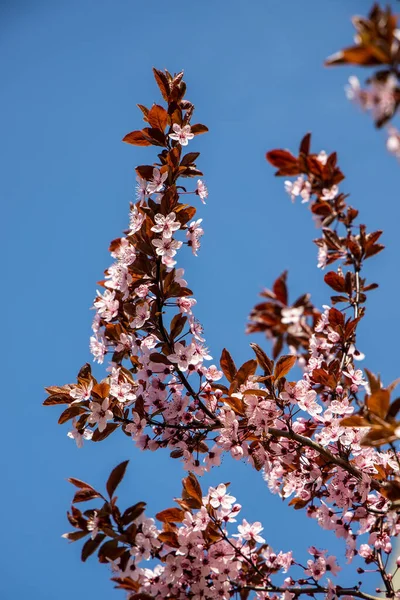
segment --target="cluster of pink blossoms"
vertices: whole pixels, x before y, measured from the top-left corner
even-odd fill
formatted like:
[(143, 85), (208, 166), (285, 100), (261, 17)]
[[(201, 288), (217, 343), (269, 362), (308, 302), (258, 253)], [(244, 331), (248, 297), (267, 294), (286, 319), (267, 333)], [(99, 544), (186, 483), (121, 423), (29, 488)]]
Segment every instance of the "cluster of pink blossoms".
[[(387, 121), (394, 115), (397, 106), (399, 93), (397, 78), (393, 75), (389, 75), (385, 80), (380, 81), (376, 79), (372, 79), (368, 88), (362, 89), (359, 81), (357, 77), (353, 76), (349, 77), (349, 84), (346, 88), (346, 94), (348, 98), (359, 106), (364, 110), (370, 113), (375, 122), (379, 124)], [(400, 161), (400, 139), (398, 129), (391, 125), (386, 126), (387, 137), (386, 146), (388, 151)]]
[[(130, 544), (129, 557), (122, 566), (120, 557), (111, 561), (113, 580), (132, 589), (137, 589), (155, 599), (228, 600), (236, 593), (253, 590), (256, 600), (294, 600), (296, 586), (307, 584), (318, 593), (324, 592), (327, 597), (335, 598), (336, 588), (331, 579), (341, 570), (334, 556), (327, 556), (327, 551), (309, 547), (311, 557), (304, 568), (295, 562), (291, 551), (275, 553), (262, 536), (263, 527), (260, 522), (249, 523), (245, 518), (237, 527), (237, 534), (229, 531), (237, 521), (242, 508), (229, 493), (225, 484), (219, 484), (216, 488), (210, 487), (207, 495), (202, 497), (197, 510), (168, 509), (156, 516), (165, 523), (169, 522), (166, 529), (159, 529), (153, 518), (148, 518), (142, 513), (135, 521), (135, 540)], [(89, 534), (93, 541), (102, 534), (105, 523), (101, 510), (91, 510), (86, 521), (80, 520), (80, 527)], [(302, 577), (295, 578), (287, 574), (296, 565)], [(143, 564), (151, 560), (158, 563), (149, 568)], [(180, 520), (176, 525), (171, 526), (171, 520)], [(210, 532), (214, 539), (210, 545)], [(275, 582), (280, 575), (282, 582)], [(112, 525), (107, 522), (108, 532)], [(344, 595), (349, 600), (352, 596)]]

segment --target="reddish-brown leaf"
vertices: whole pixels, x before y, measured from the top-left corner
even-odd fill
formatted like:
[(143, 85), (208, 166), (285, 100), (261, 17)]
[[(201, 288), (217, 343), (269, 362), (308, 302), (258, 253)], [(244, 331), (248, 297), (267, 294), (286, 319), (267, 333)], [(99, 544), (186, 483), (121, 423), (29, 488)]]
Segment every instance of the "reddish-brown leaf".
[(151, 362), (156, 363), (160, 363), (168, 366), (171, 364), (168, 358), (164, 355), (160, 353), (155, 352), (150, 355), (150, 358)]
[(183, 497), (185, 497), (185, 494), (195, 502), (197, 508), (199, 508), (202, 506), (202, 494), (201, 487), (197, 479), (193, 473), (189, 473), (189, 476), (182, 480), (184, 491)]
[(84, 489), (79, 489), (75, 494), (73, 500), (74, 505), (76, 503), (89, 501), (95, 498), (101, 498), (102, 496), (101, 494), (96, 491), (92, 488), (82, 488)]
[(284, 355), (279, 358), (275, 366), (274, 377), (275, 381), (285, 376), (291, 369), (295, 364), (297, 359), (295, 355)]
[(381, 389), (381, 384), (380, 375), (376, 376), (370, 371), (366, 368), (364, 368), (365, 373), (366, 373), (369, 385), (372, 393), (373, 393)]
[(98, 554), (99, 562), (109, 564), (109, 560), (113, 561), (117, 559), (123, 555), (126, 550), (125, 546), (119, 546), (117, 540), (109, 540), (103, 544), (99, 550)]
[(149, 139), (143, 135), (142, 131), (134, 131), (130, 133), (126, 135), (125, 135), (122, 141), (129, 144), (137, 146), (148, 146), (152, 145), (151, 141), (149, 141)]
[(153, 128), (144, 128), (142, 131), (143, 136), (149, 141), (150, 141), (152, 145), (160, 146), (164, 147), (166, 144), (166, 139), (164, 133), (159, 130), (160, 129), (155, 128), (151, 127)]
[(257, 357), (258, 362), (259, 366), (263, 369), (265, 374), (268, 375), (272, 374), (274, 365), (273, 361), (272, 361), (257, 343), (251, 343), (250, 346), (254, 351)]
[(168, 80), (165, 74), (161, 71), (154, 68), (153, 69), (153, 73), (161, 93), (164, 100), (168, 102), (169, 98), (170, 88)]
[(199, 152), (190, 152), (183, 156), (183, 157), (180, 164), (182, 165), (180, 166), (187, 166), (193, 164), (200, 154)]
[(123, 479), (129, 460), (125, 460), (113, 469), (110, 475), (106, 484), (106, 488), (110, 498), (113, 496), (115, 490)]
[(220, 364), (222, 370), (227, 380), (231, 383), (235, 377), (237, 372), (236, 366), (228, 350), (224, 348), (221, 353)]
[(192, 126), (191, 127), (191, 133), (194, 133), (192, 134), (197, 135), (205, 133), (209, 131), (208, 127), (202, 124), (196, 124)]
[(289, 151), (285, 150), (275, 149), (277, 150), (272, 150), (266, 153), (266, 159), (274, 166), (280, 169), (290, 167), (297, 168), (298, 164), (298, 161), (296, 157), (292, 155)]
[(366, 419), (360, 415), (352, 415), (352, 416), (341, 419), (340, 424), (341, 426), (350, 427), (360, 428), (371, 427), (371, 423)]
[(136, 173), (143, 179), (147, 180), (147, 181), (152, 179), (153, 177), (153, 173), (154, 167), (151, 165), (140, 165), (135, 168)]
[(51, 405), (64, 404), (70, 404), (73, 400), (69, 394), (51, 394), (43, 403), (43, 405), (47, 406)]
[(87, 412), (87, 410), (85, 407), (75, 406), (77, 405), (72, 405), (64, 411), (63, 412), (60, 416), (58, 420), (58, 424), (62, 424), (75, 417), (79, 415), (83, 414)]
[(311, 134), (312, 133), (307, 133), (303, 138), (300, 144), (299, 153), (304, 153), (302, 154), (308, 155), (310, 150)]
[(92, 435), (91, 441), (95, 442), (99, 442), (104, 440), (105, 439), (110, 435), (120, 426), (118, 423), (114, 423), (110, 422), (111, 423), (107, 423), (107, 425), (105, 429), (101, 432), (97, 428), (93, 433), (93, 437)]
[(236, 414), (243, 416), (245, 415), (245, 407), (243, 401), (238, 398), (231, 396), (229, 397), (222, 397), (222, 401), (229, 406), (230, 406), (235, 413)]
[(162, 522), (171, 522), (175, 523), (184, 521), (185, 516), (185, 512), (184, 510), (174, 507), (172, 508), (166, 509), (156, 514), (157, 519)]
[(165, 544), (173, 548), (179, 548), (180, 546), (176, 533), (171, 531), (165, 531), (167, 532), (163, 532), (158, 535), (158, 539)]
[(366, 400), (366, 405), (369, 411), (383, 419), (385, 418), (388, 412), (390, 401), (390, 393), (387, 389), (381, 388), (370, 395)]
[(286, 306), (288, 301), (288, 295), (286, 281), (287, 275), (286, 271), (278, 278), (277, 278), (273, 285), (273, 291), (276, 297), (282, 304)]
[(344, 277), (333, 271), (326, 273), (324, 277), (324, 281), (333, 289), (338, 292), (345, 292), (345, 281)]
[(88, 535), (89, 531), (76, 531), (74, 532), (69, 532), (62, 535), (63, 538), (67, 539), (72, 542), (77, 541)]
[(257, 361), (255, 359), (251, 359), (245, 362), (238, 370), (235, 377), (234, 382), (238, 388), (239, 387), (248, 380), (247, 379), (255, 373), (258, 365)]
[(109, 396), (110, 390), (110, 385), (104, 382), (103, 382), (93, 386), (92, 393), (94, 395), (100, 398), (101, 399), (105, 399)]
[(374, 426), (370, 431), (364, 435), (360, 442), (361, 445), (376, 447), (395, 441), (397, 437), (394, 433), (394, 429), (389, 427), (379, 426)]
[(97, 491), (85, 482), (81, 480), (74, 478), (68, 478), (67, 481), (76, 487), (80, 488), (81, 489), (92, 489), (93, 491)]
[(147, 117), (148, 121), (152, 128), (159, 129), (163, 133), (168, 123), (168, 114), (166, 110), (162, 106), (154, 104), (148, 113)]
[(397, 415), (400, 410), (400, 398), (396, 398), (391, 404), (388, 411), (387, 417), (394, 419)]
[(148, 108), (143, 105), (139, 104), (137, 104), (138, 108), (142, 111), (143, 115), (143, 120), (146, 122), (148, 122), (147, 117), (149, 110)]
[(346, 48), (328, 57), (325, 62), (325, 66), (330, 66), (344, 64), (352, 64), (362, 66), (373, 66), (387, 62), (388, 58), (384, 52), (380, 51), (375, 47), (371, 45), (366, 46), (355, 46)]
[(322, 368), (314, 369), (312, 373), (312, 378), (314, 382), (325, 386), (331, 389), (335, 389), (337, 384), (334, 376)]
[(130, 523), (138, 518), (144, 511), (146, 506), (146, 502), (139, 502), (134, 505), (126, 509), (121, 517), (122, 521), (125, 525)]
[(93, 539), (89, 538), (86, 542), (82, 548), (81, 555), (81, 559), (84, 563), (88, 557), (95, 552), (95, 551), (102, 542), (106, 536), (102, 533), (98, 533), (96, 537)]

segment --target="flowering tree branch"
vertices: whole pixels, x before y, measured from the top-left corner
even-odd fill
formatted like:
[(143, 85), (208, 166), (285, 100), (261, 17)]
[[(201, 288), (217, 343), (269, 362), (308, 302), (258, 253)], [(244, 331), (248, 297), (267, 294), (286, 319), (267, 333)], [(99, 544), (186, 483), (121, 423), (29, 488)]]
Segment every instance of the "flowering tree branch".
[(385, 127), (387, 134), (387, 150), (400, 160), (400, 134), (397, 128), (390, 124), (397, 112), (400, 102), (400, 89), (399, 85), (400, 75), (399, 63), (400, 59), (400, 33), (397, 16), (393, 14), (390, 5), (383, 9), (375, 2), (367, 17), (354, 16), (352, 20), (356, 31), (354, 38), (354, 45), (333, 54), (325, 62), (326, 66), (343, 65), (353, 65), (378, 69), (366, 81), (366, 87), (362, 88), (359, 79), (355, 76), (351, 76), (346, 91), (347, 97), (354, 102), (363, 110), (371, 114), (377, 128)]
[[(119, 429), (143, 450), (168, 448), (173, 459), (180, 459), (188, 475), (183, 481), (183, 493), (176, 506), (155, 515), (162, 527), (145, 515), (143, 501), (121, 511), (113, 494), (124, 476), (127, 461), (114, 469), (107, 482), (107, 497), (79, 479), (70, 479), (77, 489), (68, 519), (75, 530), (65, 536), (72, 541), (87, 538), (82, 551), (83, 560), (96, 551), (100, 562), (111, 564), (115, 584), (128, 592), (130, 600), (230, 598), (234, 596), (292, 600), (300, 595), (374, 599), (358, 585), (348, 589), (332, 582), (340, 569), (335, 558), (311, 545), (306, 566), (294, 560), (290, 551), (274, 553), (261, 536), (262, 524), (242, 520), (234, 534), (230, 531), (241, 509), (223, 483), (203, 493), (197, 477), (219, 464), (226, 453), (261, 472), (271, 491), (281, 496), (345, 542), (348, 562), (358, 555), (381, 577), (387, 598), (400, 598), (383, 557), (391, 554), (392, 540), (400, 531), (400, 474), (398, 450), (400, 400), (390, 401), (396, 382), (384, 387), (379, 377), (355, 367), (355, 361), (364, 357), (357, 347), (356, 330), (365, 316), (367, 293), (378, 286), (364, 278), (365, 262), (384, 248), (378, 241), (382, 233), (357, 223), (358, 211), (347, 204), (347, 195), (338, 189), (345, 178), (337, 164), (337, 154), (311, 153), (311, 137), (308, 133), (301, 142), (298, 155), (280, 149), (267, 152), (267, 160), (277, 169), (276, 176), (295, 177), (284, 184), (292, 200), (299, 198), (309, 206), (318, 227), (318, 265), (322, 270), (340, 260), (338, 268), (325, 273), (324, 281), (335, 293), (322, 311), (313, 306), (308, 293), (289, 304), (286, 271), (262, 295), (263, 301), (251, 311), (247, 332), (262, 332), (273, 342), (272, 359), (256, 342), (250, 345), (255, 355), (238, 368), (228, 350), (223, 350), (218, 366), (211, 364), (202, 329), (193, 312), (196, 301), (177, 263), (178, 252), (186, 245), (196, 256), (203, 231), (200, 219), (193, 221), (197, 208), (181, 201), (182, 197), (206, 200), (208, 191), (200, 178), (195, 188), (183, 186), (181, 180), (202, 177), (196, 165), (199, 152), (183, 152), (196, 135), (207, 132), (206, 126), (192, 123), (194, 105), (186, 99), (183, 75), (153, 70), (165, 105), (140, 106), (146, 126), (125, 136), (124, 141), (135, 146), (156, 146), (159, 150), (157, 163), (137, 167), (137, 202), (131, 206), (129, 229), (109, 246), (114, 262), (106, 271), (94, 304), (95, 314), (90, 347), (95, 360), (101, 364), (109, 357), (108, 375), (98, 382), (87, 363), (79, 371), (76, 383), (48, 387), (45, 405), (67, 405), (58, 422), (72, 421), (70, 436), (82, 447), (84, 440), (101, 441)], [(102, 500), (104, 505), (81, 512), (76, 503)], [(151, 569), (140, 564), (151, 559), (156, 563)], [(296, 365), (301, 370), (294, 380), (292, 373)]]

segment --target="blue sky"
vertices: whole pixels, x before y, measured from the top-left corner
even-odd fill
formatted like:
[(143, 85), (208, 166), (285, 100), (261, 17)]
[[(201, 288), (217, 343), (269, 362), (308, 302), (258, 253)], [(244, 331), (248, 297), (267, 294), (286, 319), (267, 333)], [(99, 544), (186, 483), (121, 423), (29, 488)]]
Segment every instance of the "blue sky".
[[(142, 126), (136, 103), (149, 104), (160, 101), (150, 68), (184, 69), (189, 99), (196, 103), (197, 120), (208, 125), (211, 133), (191, 141), (191, 150), (201, 151), (200, 165), (210, 192), (208, 205), (198, 210), (206, 232), (198, 259), (185, 255), (183, 265), (198, 302), (196, 313), (204, 325), (210, 352), (217, 360), (223, 346), (228, 347), (239, 364), (252, 356), (243, 327), (259, 291), (288, 267), (292, 299), (309, 290), (317, 306), (329, 302), (329, 293), (316, 266), (315, 228), (305, 206), (291, 204), (264, 158), (266, 150), (278, 147), (296, 148), (304, 132), (314, 132), (314, 149), (338, 150), (340, 164), (347, 178), (341, 188), (352, 193), (352, 202), (361, 212), (361, 220), (373, 228), (383, 228), (387, 251), (369, 262), (367, 276), (381, 285), (369, 298), (368, 316), (359, 333), (360, 348), (366, 353), (365, 365), (389, 382), (398, 376), (398, 260), (400, 247), (398, 189), (399, 165), (385, 151), (383, 134), (374, 131), (371, 121), (348, 103), (342, 90), (352, 69), (324, 69), (324, 57), (350, 43), (352, 37), (351, 14), (365, 14), (371, 4), (365, 0), (287, 1), (276, 0), (228, 1), (204, 0), (192, 3), (140, 2), (133, 0), (67, 0), (29, 2), (5, 0), (0, 5), (0, 69), (2, 85), (0, 120), (1, 195), (3, 211), (3, 240), (6, 256), (3, 266), (3, 391), (1, 472), (2, 476), (2, 563), (0, 598), (54, 600), (108, 599), (112, 593), (107, 570), (93, 560), (81, 565), (78, 545), (70, 547), (60, 535), (69, 529), (65, 516), (73, 490), (65, 480), (71, 475), (101, 486), (113, 466), (127, 458), (132, 459), (121, 493), (121, 502), (148, 501), (150, 514), (171, 505), (172, 498), (180, 494), (183, 472), (178, 461), (171, 461), (166, 453), (139, 453), (125, 436), (115, 435), (102, 444), (87, 444), (80, 452), (66, 435), (68, 428), (57, 426), (58, 408), (42, 408), (44, 385), (71, 383), (81, 365), (90, 359), (88, 344), (92, 314), (89, 310), (98, 281), (109, 264), (108, 243), (127, 227), (129, 203), (134, 195), (134, 166), (154, 160), (153, 150), (121, 144), (123, 135)], [(264, 522), (266, 538), (277, 551), (293, 549), (301, 559), (310, 543), (341, 553), (338, 541), (268, 492), (260, 475), (246, 466), (225, 459), (222, 469), (212, 471), (203, 485), (232, 481), (231, 491), (244, 506), (243, 517)], [(355, 582), (358, 576), (345, 573), (342, 581)], [(252, 339), (269, 348), (260, 335)]]

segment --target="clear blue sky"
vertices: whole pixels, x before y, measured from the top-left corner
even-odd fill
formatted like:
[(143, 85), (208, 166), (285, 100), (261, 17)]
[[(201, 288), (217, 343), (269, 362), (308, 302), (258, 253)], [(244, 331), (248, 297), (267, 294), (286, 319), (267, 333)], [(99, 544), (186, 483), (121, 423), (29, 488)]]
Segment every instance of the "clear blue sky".
[[(369, 369), (381, 372), (386, 383), (399, 375), (397, 306), (399, 293), (399, 164), (385, 152), (383, 135), (374, 131), (371, 121), (348, 103), (342, 90), (352, 69), (323, 69), (323, 58), (352, 40), (351, 14), (365, 14), (371, 4), (365, 0), (250, 0), (206, 0), (186, 3), (125, 0), (4, 0), (0, 4), (0, 68), (2, 91), (0, 100), (2, 241), (6, 256), (2, 266), (3, 406), (2, 412), (1, 495), (2, 535), (0, 597), (5, 600), (64, 600), (109, 599), (113, 594), (106, 569), (92, 560), (84, 566), (79, 560), (79, 545), (71, 546), (59, 536), (70, 528), (64, 516), (73, 491), (64, 479), (73, 475), (100, 486), (113, 466), (128, 457), (132, 460), (121, 494), (122, 501), (147, 500), (150, 514), (171, 505), (171, 499), (181, 493), (182, 468), (165, 453), (139, 453), (124, 435), (113, 436), (101, 444), (87, 444), (80, 452), (66, 435), (68, 428), (57, 426), (58, 408), (42, 408), (44, 385), (72, 382), (80, 366), (89, 360), (90, 306), (104, 269), (109, 265), (108, 243), (127, 226), (129, 200), (133, 199), (135, 165), (153, 160), (153, 150), (122, 145), (121, 137), (141, 124), (137, 102), (147, 105), (160, 101), (150, 68), (185, 69), (189, 98), (196, 104), (198, 120), (208, 125), (211, 134), (194, 139), (190, 148), (203, 152), (199, 163), (210, 191), (209, 203), (198, 213), (204, 220), (205, 235), (199, 258), (185, 257), (188, 278), (198, 300), (197, 314), (203, 323), (212, 355), (217, 359), (223, 346), (227, 346), (240, 364), (252, 355), (244, 331), (245, 320), (261, 289), (288, 267), (292, 299), (309, 290), (317, 304), (327, 303), (329, 293), (316, 266), (315, 230), (308, 210), (299, 204), (292, 206), (264, 158), (265, 150), (281, 146), (295, 149), (306, 130), (314, 132), (314, 149), (338, 150), (341, 167), (347, 176), (344, 185), (368, 226), (383, 228), (387, 251), (370, 261), (368, 276), (379, 280), (381, 288), (372, 293), (359, 339)], [(311, 542), (339, 553), (340, 545), (332, 535), (270, 495), (259, 473), (226, 459), (222, 468), (211, 472), (206, 485), (231, 480), (232, 492), (245, 507), (243, 517), (264, 522), (266, 538), (275, 549), (294, 549), (300, 559)], [(353, 584), (358, 577), (345, 575), (343, 580)]]

